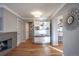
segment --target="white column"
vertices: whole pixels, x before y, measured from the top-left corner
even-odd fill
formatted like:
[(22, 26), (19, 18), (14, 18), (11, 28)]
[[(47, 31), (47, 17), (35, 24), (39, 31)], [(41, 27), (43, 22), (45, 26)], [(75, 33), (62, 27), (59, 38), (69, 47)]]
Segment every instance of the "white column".
[(52, 22), (52, 45), (56, 46), (57, 44), (58, 46), (58, 33), (57, 29), (58, 27), (57, 23), (57, 19), (53, 19)]

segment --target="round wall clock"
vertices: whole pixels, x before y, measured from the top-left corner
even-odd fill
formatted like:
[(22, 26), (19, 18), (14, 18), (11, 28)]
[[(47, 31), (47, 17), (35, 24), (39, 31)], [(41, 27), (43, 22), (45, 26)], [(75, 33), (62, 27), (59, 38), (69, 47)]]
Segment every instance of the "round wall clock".
[(72, 24), (74, 20), (74, 17), (73, 16), (69, 16), (67, 20), (68, 25), (69, 24)]
[(64, 21), (64, 25), (66, 29), (72, 31), (70, 30), (74, 30), (79, 27), (79, 9), (75, 8), (74, 8), (66, 15), (64, 15), (68, 17), (64, 18), (67, 20)]

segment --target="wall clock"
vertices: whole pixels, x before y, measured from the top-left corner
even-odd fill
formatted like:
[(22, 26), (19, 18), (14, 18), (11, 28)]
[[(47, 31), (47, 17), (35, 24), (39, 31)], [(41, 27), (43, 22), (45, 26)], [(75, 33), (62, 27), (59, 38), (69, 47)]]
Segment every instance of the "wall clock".
[(70, 9), (72, 10), (67, 12), (70, 12), (66, 15), (64, 15), (68, 17), (66, 17), (66, 21), (64, 21), (64, 25), (66, 29), (72, 31), (70, 30), (74, 30), (79, 27), (79, 9), (75, 8), (72, 8), (74, 9)]
[(68, 25), (69, 24), (72, 24), (74, 21), (74, 17), (73, 16), (69, 16), (67, 20)]

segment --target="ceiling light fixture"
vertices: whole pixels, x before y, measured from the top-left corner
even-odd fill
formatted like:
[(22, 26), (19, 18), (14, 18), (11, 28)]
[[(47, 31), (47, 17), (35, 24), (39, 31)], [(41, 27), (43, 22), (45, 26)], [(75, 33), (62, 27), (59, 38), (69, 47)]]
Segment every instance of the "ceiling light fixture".
[(35, 17), (39, 17), (43, 14), (39, 11), (35, 11), (30, 13)]

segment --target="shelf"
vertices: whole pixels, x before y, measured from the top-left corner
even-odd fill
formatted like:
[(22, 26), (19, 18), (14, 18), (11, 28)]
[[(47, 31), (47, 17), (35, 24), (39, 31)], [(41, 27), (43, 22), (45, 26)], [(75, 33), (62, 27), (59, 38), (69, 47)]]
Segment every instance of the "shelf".
[(38, 36), (39, 35), (33, 37), (50, 37), (50, 35), (40, 35)]

